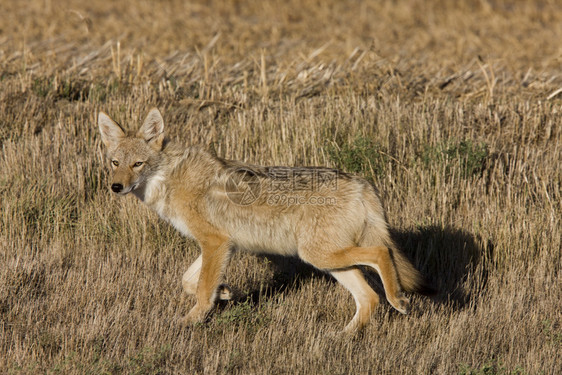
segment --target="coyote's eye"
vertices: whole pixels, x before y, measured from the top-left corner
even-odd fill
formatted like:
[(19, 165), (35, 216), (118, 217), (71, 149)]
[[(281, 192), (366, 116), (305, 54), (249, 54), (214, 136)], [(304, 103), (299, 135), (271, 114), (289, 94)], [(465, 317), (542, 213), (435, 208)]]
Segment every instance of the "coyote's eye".
[(119, 166), (119, 161), (116, 160), (112, 160), (112, 164), (117, 167)]
[(143, 162), (139, 161), (135, 163), (134, 163), (133, 167), (135, 168), (137, 167), (141, 167), (139, 166), (143, 165)]

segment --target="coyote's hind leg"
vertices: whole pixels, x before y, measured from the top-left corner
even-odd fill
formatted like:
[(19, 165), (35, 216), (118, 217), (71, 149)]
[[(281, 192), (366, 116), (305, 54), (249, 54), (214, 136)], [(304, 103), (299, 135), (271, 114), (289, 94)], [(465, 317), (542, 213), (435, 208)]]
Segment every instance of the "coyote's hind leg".
[(361, 271), (357, 268), (353, 268), (349, 269), (336, 271), (330, 271), (331, 275), (349, 291), (353, 295), (356, 305), (356, 312), (354, 316), (344, 329), (344, 332), (351, 333), (358, 331), (369, 322), (372, 312), (379, 302), (379, 297), (367, 283)]
[(392, 259), (388, 248), (383, 246), (363, 247), (352, 246), (335, 250), (328, 250), (318, 246), (299, 249), (299, 256), (305, 261), (320, 269), (335, 271), (357, 266), (362, 265), (371, 267), (379, 274), (382, 280), (387, 300), (395, 309), (404, 314), (407, 314), (409, 309), (409, 300), (403, 295), (402, 288), (399, 282), (397, 272)]

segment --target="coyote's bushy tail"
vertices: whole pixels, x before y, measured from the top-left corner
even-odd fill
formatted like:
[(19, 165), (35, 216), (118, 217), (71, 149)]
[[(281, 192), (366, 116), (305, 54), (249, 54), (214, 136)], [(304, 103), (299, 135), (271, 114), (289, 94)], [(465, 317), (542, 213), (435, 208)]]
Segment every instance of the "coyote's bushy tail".
[(384, 246), (388, 248), (394, 264), (400, 284), (403, 290), (407, 292), (414, 292), (426, 295), (430, 295), (434, 293), (433, 289), (427, 282), (420, 272), (415, 268), (407, 257), (397, 246), (391, 238), (386, 227), (373, 227), (367, 228), (367, 234), (361, 242), (360, 246)]
[(367, 216), (364, 230), (359, 243), (360, 246), (384, 246), (388, 248), (394, 263), (401, 287), (408, 292), (416, 292), (421, 294), (428, 295), (435, 293), (434, 289), (431, 287), (419, 271), (415, 268), (407, 257), (400, 250), (391, 237), (387, 225), (381, 203), (376, 194), (368, 193), (364, 195), (367, 211)]
[(405, 291), (410, 292), (414, 292), (426, 295), (434, 294), (434, 290), (428, 283), (422, 275), (412, 264), (409, 260), (396, 246), (392, 240), (390, 244), (387, 245), (389, 249), (395, 265), (400, 284)]

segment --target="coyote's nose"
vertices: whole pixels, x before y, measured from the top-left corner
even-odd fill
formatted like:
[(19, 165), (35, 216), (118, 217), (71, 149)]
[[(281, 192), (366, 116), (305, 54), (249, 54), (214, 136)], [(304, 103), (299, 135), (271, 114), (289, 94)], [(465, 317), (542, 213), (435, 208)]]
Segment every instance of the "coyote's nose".
[(123, 185), (118, 183), (115, 183), (111, 185), (111, 188), (113, 192), (118, 193), (122, 191), (123, 189)]

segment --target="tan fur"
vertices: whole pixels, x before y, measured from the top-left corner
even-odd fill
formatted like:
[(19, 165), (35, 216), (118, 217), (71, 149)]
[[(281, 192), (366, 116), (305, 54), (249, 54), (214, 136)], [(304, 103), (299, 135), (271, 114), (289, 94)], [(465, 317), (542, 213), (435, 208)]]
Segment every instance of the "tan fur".
[(353, 294), (357, 308), (355, 316), (346, 327), (346, 331), (355, 331), (368, 323), (372, 311), (380, 299), (366, 282), (358, 266), (367, 266), (378, 272), (382, 279), (387, 299), (399, 312), (408, 313), (408, 299), (403, 296), (402, 291), (415, 291), (423, 287), (423, 279), (403, 254), (399, 252), (390, 237), (380, 199), (371, 185), (361, 178), (328, 168), (261, 167), (223, 159), (197, 147), (183, 147), (164, 140), (164, 124), (159, 111), (153, 108), (136, 135), (127, 135), (124, 130), (104, 113), (99, 113), (98, 124), (113, 170), (112, 190), (123, 195), (131, 192), (185, 235), (195, 238), (201, 247), (201, 255), (183, 275), (182, 282), (185, 291), (196, 296), (197, 302), (184, 319), (185, 323), (199, 322), (205, 319), (217, 298), (230, 299), (230, 288), (220, 284), (223, 272), (233, 249), (296, 256), (316, 267), (329, 272)]

